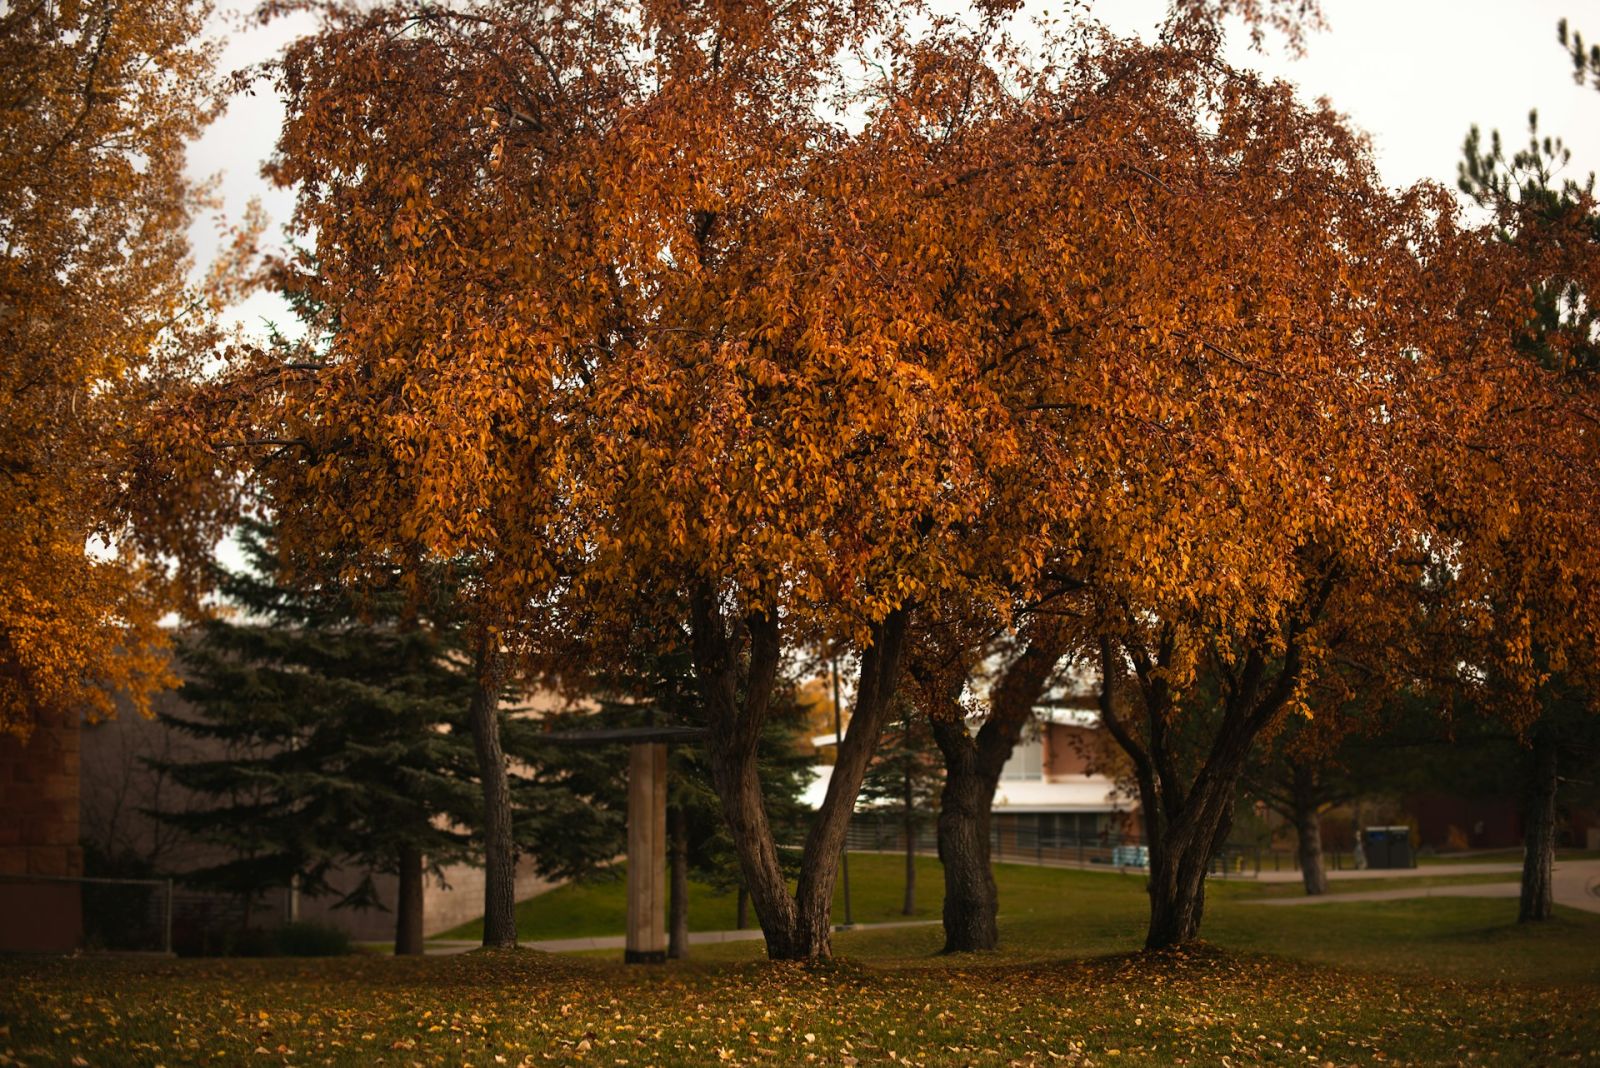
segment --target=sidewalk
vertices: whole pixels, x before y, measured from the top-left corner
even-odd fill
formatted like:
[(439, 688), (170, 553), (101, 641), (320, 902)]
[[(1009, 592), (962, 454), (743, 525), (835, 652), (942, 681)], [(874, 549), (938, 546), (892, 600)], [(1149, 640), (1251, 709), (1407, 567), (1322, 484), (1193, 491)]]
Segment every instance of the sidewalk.
[[(1487, 874), (1516, 874), (1521, 872), (1521, 864), (1509, 862), (1481, 862), (1394, 869), (1379, 868), (1334, 870), (1325, 872), (1330, 880), (1351, 880)], [(1280, 871), (1262, 870), (1255, 878), (1262, 883), (1301, 883), (1302, 877), (1298, 870), (1285, 869)]]
[[(1288, 897), (1255, 899), (1252, 904), (1283, 906), (1330, 904), (1344, 902), (1377, 901), (1432, 897), (1471, 897), (1514, 898), (1520, 896), (1520, 881), (1473, 884), (1458, 884), (1352, 892), (1314, 896), (1303, 895)], [(1600, 912), (1600, 860), (1557, 860), (1552, 871), (1552, 891), (1555, 904), (1592, 912)], [(1519, 865), (1463, 865), (1450, 865), (1449, 874), (1473, 874), (1481, 872), (1520, 871)], [(1434, 868), (1404, 870), (1411, 874), (1447, 874)], [(1354, 877), (1368, 874), (1364, 872), (1329, 873), (1330, 878), (1340, 875)], [(1393, 875), (1399, 872), (1379, 870), (1378, 875)]]
[[(520, 942), (520, 946), (550, 952), (574, 952), (594, 950), (622, 950), (625, 946), (625, 935), (613, 935)], [(695, 945), (760, 940), (764, 935), (758, 927), (740, 930), (689, 932), (689, 945)], [(463, 953), (479, 948), (480, 943), (466, 940), (428, 940), (424, 951), (429, 955), (447, 955)], [(849, 930), (871, 930), (940, 925), (940, 920), (913, 920), (855, 925)], [(834, 931), (845, 930), (841, 925), (835, 925)]]

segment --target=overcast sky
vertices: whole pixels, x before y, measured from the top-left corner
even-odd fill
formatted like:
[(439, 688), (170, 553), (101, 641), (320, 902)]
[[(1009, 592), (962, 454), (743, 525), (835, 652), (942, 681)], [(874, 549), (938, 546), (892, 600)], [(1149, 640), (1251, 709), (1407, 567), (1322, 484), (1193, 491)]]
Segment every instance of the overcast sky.
[[(1600, 93), (1575, 85), (1556, 37), (1556, 22), (1564, 15), (1600, 40), (1600, 3), (1582, 0), (1322, 0), (1329, 28), (1310, 39), (1304, 57), (1287, 56), (1279, 41), (1268, 38), (1266, 52), (1251, 52), (1241, 32), (1233, 50), (1234, 61), (1292, 81), (1308, 100), (1324, 96), (1369, 134), (1384, 178), (1396, 186), (1430, 178), (1453, 188), (1461, 144), (1471, 124), (1500, 129), (1513, 147), (1525, 140), (1527, 112), (1538, 107), (1542, 131), (1564, 137), (1575, 155), (1570, 173), (1578, 180), (1600, 167)], [(252, 197), (260, 197), (275, 221), (287, 218), (292, 198), (269, 187), (258, 174), (276, 136), (282, 110), (264, 85), (256, 96), (235, 98), (225, 115), (192, 150), (191, 168), (196, 175), (221, 174), (225, 215), (237, 218)], [(236, 10), (253, 4), (224, 1), (216, 30), (227, 39), (221, 65), (227, 70), (258, 62), (311, 25), (306, 16), (280, 20), (266, 27), (238, 28)], [(1091, 9), (1116, 31), (1148, 35), (1160, 23), (1166, 0), (1096, 0)], [(276, 299), (263, 293), (239, 310), (241, 321), (257, 324), (264, 316), (286, 320)], [(198, 223), (194, 233), (197, 260), (203, 264), (215, 248), (214, 219)]]

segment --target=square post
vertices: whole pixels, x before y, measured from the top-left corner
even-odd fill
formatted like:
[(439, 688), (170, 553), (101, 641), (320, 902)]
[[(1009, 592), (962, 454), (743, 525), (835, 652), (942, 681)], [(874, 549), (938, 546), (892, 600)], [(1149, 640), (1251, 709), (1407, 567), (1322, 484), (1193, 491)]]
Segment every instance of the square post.
[(628, 792), (628, 830), (627, 923), (625, 957), (626, 963), (663, 963), (666, 959), (667, 941), (665, 928), (666, 766), (667, 746), (661, 742), (640, 742), (630, 745)]

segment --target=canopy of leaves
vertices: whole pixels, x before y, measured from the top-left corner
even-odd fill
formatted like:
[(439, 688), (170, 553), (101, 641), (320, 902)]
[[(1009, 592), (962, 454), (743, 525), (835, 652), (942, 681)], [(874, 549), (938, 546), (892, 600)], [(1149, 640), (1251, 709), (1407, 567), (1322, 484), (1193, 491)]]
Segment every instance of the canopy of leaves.
[(7, 4), (0, 14), (0, 731), (24, 733), (40, 709), (110, 715), (119, 691), (145, 712), (152, 692), (170, 684), (158, 621), (175, 603), (175, 591), (148, 555), (165, 532), (157, 522), (131, 536), (121, 504), (143, 461), (135, 431), (165, 384), (188, 373), (211, 335), (209, 312), (233, 263), (225, 259), (202, 293), (188, 287), (186, 230), (202, 193), (184, 175), (185, 146), (215, 114), (211, 47), (196, 39), (210, 7), (200, 0), (159, 0), (136, 4), (92, 2)]

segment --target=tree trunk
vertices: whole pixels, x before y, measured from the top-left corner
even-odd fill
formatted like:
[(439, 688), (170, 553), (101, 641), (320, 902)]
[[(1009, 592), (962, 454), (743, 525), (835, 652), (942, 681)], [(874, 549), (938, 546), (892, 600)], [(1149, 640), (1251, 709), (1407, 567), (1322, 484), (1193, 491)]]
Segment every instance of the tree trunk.
[(515, 919), (515, 852), (512, 829), (512, 807), (508, 773), (500, 736), (499, 701), (502, 676), (498, 650), (486, 628), (479, 633), (476, 663), (477, 682), (469, 711), (484, 800), (485, 893), (482, 944), (486, 947), (514, 947), (517, 942)]
[(424, 859), (419, 849), (408, 845), (398, 849), (398, 885), (396, 911), (395, 955), (422, 955), (424, 951)]
[(929, 719), (947, 771), (937, 818), (938, 851), (944, 873), (944, 953), (994, 950), (998, 945), (998, 892), (991, 867), (991, 810), (1000, 775), (1062, 655), (1060, 647), (1048, 642), (1032, 642), (1009, 666), (994, 687), (990, 716), (975, 737), (968, 728), (960, 698), (965, 678), (948, 677), (933, 697), (937, 707)]
[[(990, 824), (994, 785), (977, 772), (976, 749), (965, 722), (935, 719), (932, 727), (946, 762), (946, 777), (937, 818), (938, 851), (944, 874), (943, 920), (945, 936), (944, 953), (992, 950), (998, 946), (998, 894), (992, 871), (990, 852)], [(963, 746), (971, 751), (970, 756), (961, 752)]]
[(1231, 810), (1236, 792), (1238, 773), (1237, 768), (1232, 775), (1198, 783), (1181, 810), (1171, 813), (1159, 835), (1149, 839), (1151, 917), (1146, 940), (1146, 949), (1164, 949), (1198, 939), (1205, 907), (1205, 883), (1211, 859), (1225, 840), (1231, 828)]
[(747, 888), (741, 884), (737, 890), (736, 919), (736, 929), (743, 930), (748, 928), (748, 918), (749, 896)]
[(872, 628), (873, 643), (863, 650), (856, 704), (847, 734), (839, 745), (833, 775), (802, 849), (799, 885), (791, 897), (766, 814), (757, 765), (759, 735), (768, 710), (781, 652), (778, 620), (760, 613), (752, 613), (730, 628), (723, 617), (717, 591), (707, 585), (691, 597), (691, 645), (696, 677), (710, 729), (706, 747), (713, 781), (771, 959), (808, 959), (831, 956), (830, 929), (831, 903), (849, 819), (870, 757), (879, 739), (902, 664), (908, 611), (900, 608)]
[(688, 957), (688, 839), (686, 817), (681, 807), (675, 806), (668, 809), (668, 847), (670, 871), (669, 886), (669, 941), (667, 954), (670, 959), (682, 959)]
[(1298, 854), (1306, 895), (1315, 896), (1326, 894), (1328, 886), (1324, 860), (1317, 799), (1317, 783), (1314, 769), (1304, 764), (1292, 764), (1293, 818), (1297, 834)]
[(1553, 918), (1552, 872), (1556, 831), (1556, 801), (1558, 781), (1558, 755), (1552, 732), (1546, 726), (1535, 727), (1532, 750), (1526, 757), (1524, 818), (1525, 828), (1523, 869), (1518, 922), (1544, 921)]

